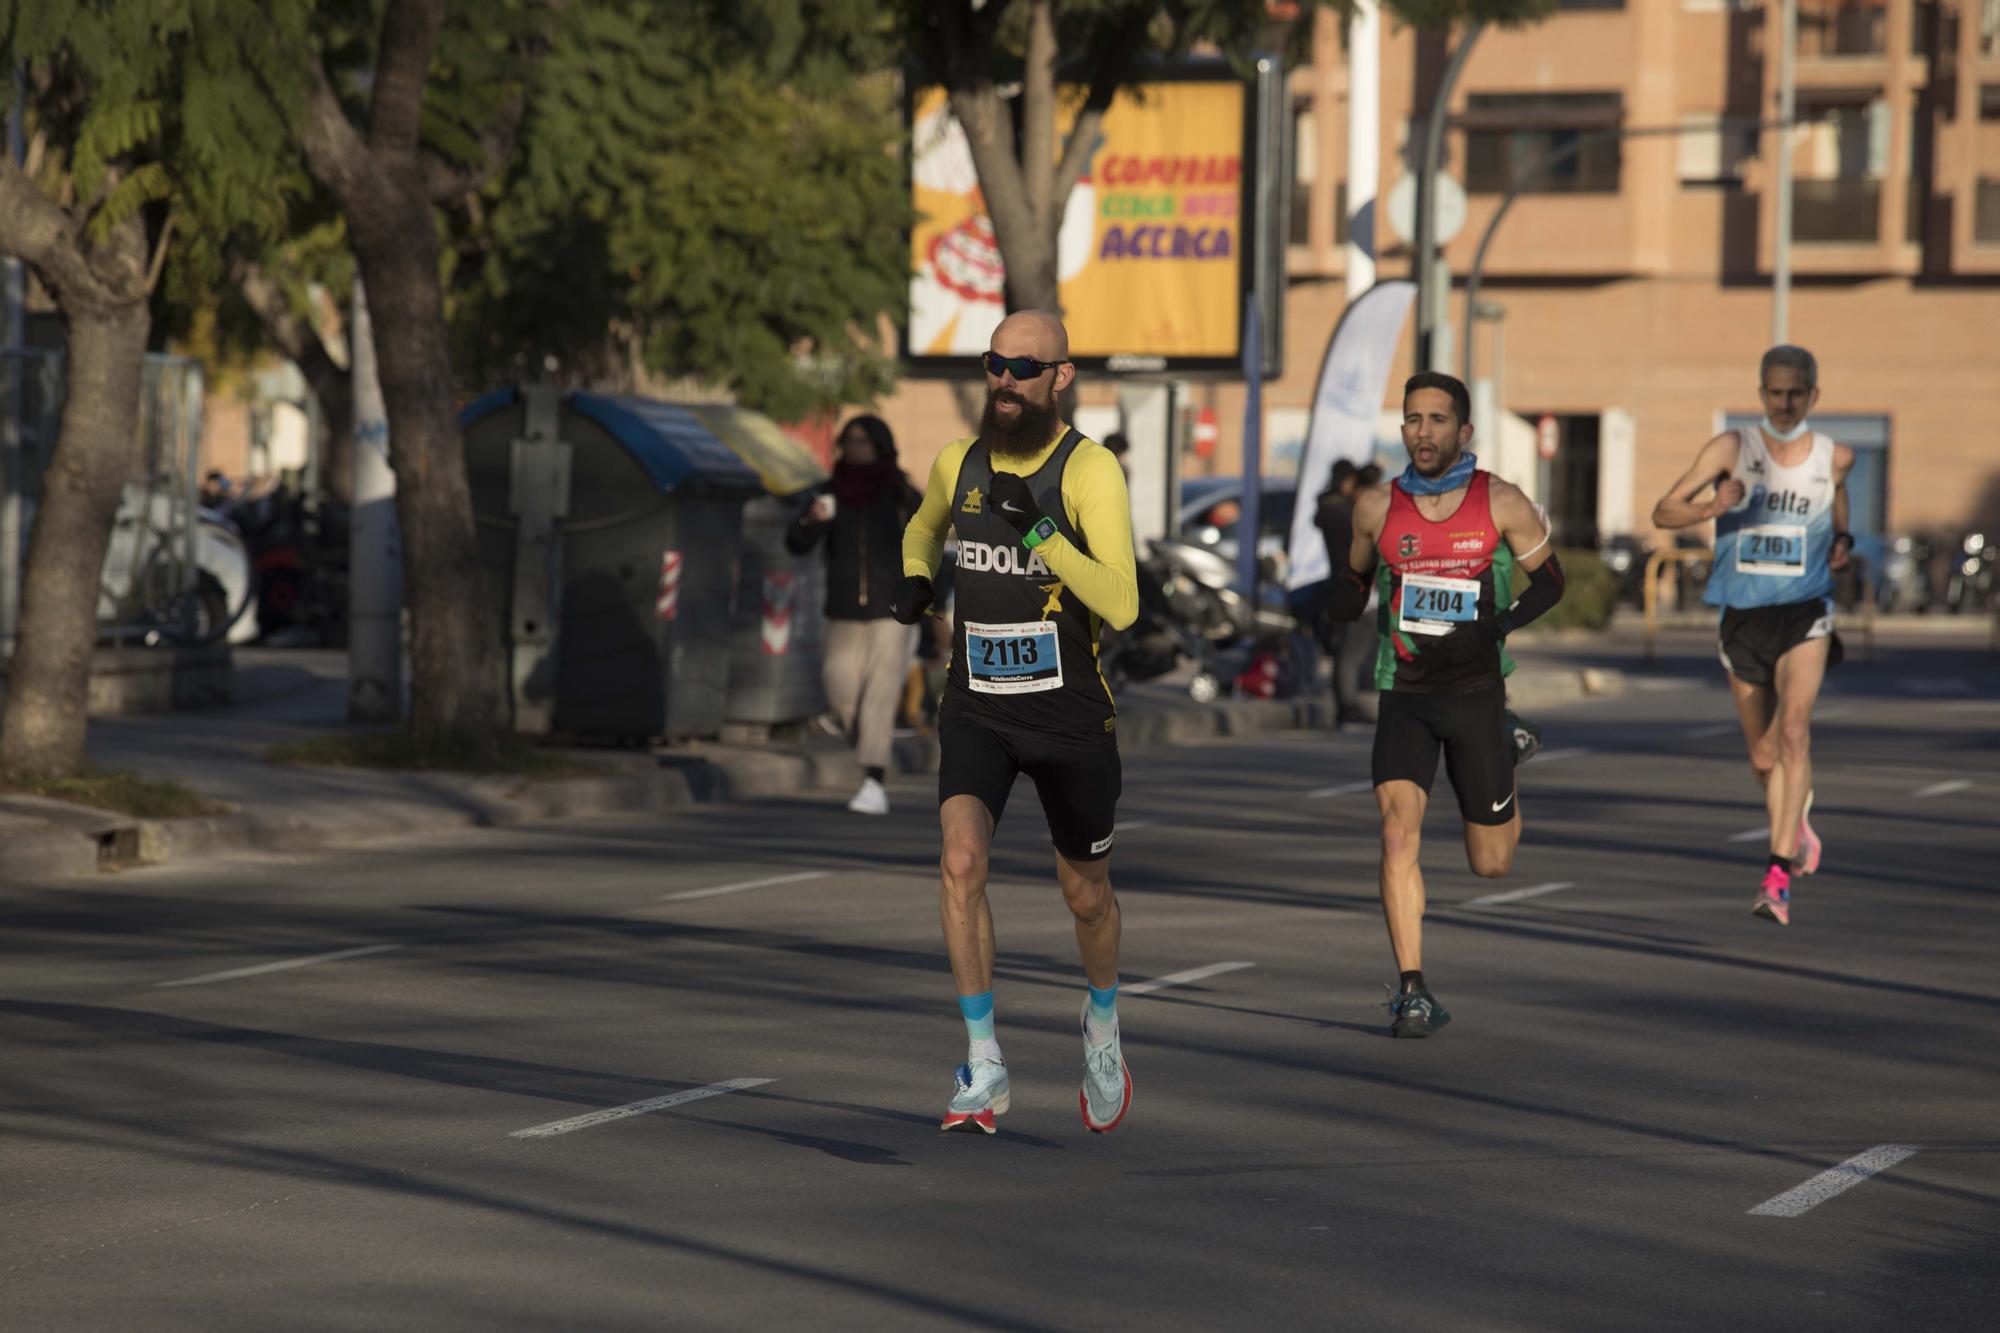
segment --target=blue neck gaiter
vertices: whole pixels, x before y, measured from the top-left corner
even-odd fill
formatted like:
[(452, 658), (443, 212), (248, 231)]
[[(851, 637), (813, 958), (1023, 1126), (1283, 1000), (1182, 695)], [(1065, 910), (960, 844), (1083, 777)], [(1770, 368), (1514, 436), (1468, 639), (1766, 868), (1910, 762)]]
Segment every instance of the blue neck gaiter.
[(1417, 472), (1413, 463), (1407, 466), (1396, 482), (1409, 495), (1440, 495), (1468, 485), (1477, 464), (1476, 454), (1464, 451), (1448, 470), (1436, 477), (1425, 477)]

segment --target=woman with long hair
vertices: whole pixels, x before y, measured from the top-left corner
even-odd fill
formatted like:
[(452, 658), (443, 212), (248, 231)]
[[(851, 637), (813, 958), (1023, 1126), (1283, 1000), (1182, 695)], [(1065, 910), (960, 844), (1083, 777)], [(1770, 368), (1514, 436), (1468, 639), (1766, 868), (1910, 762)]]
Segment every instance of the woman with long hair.
[(786, 536), (788, 549), (801, 555), (825, 540), (828, 575), (825, 607), (824, 682), (829, 702), (854, 746), (864, 777), (848, 808), (856, 813), (882, 815), (889, 809), (884, 783), (898, 704), (915, 646), (917, 630), (897, 623), (890, 615), (890, 599), (902, 579), (901, 534), (922, 498), (900, 470), (893, 433), (879, 417), (864, 414), (848, 420), (838, 436), (836, 461), (830, 481), (814, 493)]

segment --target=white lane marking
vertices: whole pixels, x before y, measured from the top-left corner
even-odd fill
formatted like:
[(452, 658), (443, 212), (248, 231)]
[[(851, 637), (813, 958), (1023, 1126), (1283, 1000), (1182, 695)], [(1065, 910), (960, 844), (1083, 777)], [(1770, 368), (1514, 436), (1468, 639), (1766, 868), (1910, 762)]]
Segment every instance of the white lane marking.
[(1353, 782), (1309, 790), (1305, 795), (1308, 799), (1331, 797), (1372, 790), (1374, 786), (1372, 779), (1364, 781)]
[(828, 871), (806, 871), (773, 876), (665, 895), (659, 901), (665, 902), (690, 900), (735, 893), (756, 889), (828, 877), (833, 873)]
[(1802, 1184), (1748, 1210), (1748, 1215), (1795, 1217), (1859, 1184), (1864, 1180), (1916, 1154), (1920, 1149), (1904, 1145), (1886, 1144), (1875, 1147), (1817, 1175)]
[(1741, 727), (1739, 721), (1707, 725), (1692, 729), (1685, 734), (1688, 739), (1707, 739), (1741, 731)]
[(1830, 707), (1823, 707), (1816, 710), (1811, 714), (1811, 721), (1816, 722), (1847, 716), (1856, 710), (1852, 704), (1841, 704)]
[(572, 1118), (512, 1132), (509, 1138), (551, 1137), (681, 1104), (767, 1084), (775, 1081), (766, 1077), (730, 1080), (607, 1109)]
[(1972, 682), (1962, 677), (1902, 677), (1900, 683), (1906, 690), (1919, 695), (1969, 695), (1974, 693)]
[(1558, 881), (1535, 886), (1501, 892), (1474, 898), (1467, 903), (1468, 906), (1490, 905), (1511, 902), (1557, 892), (1574, 887), (1574, 882)]
[(2000, 700), (1989, 699), (1954, 702), (1942, 705), (1943, 711), (1952, 712), (1967, 712), (2000, 709)]
[(159, 988), (181, 987), (229, 980), (387, 952), (404, 948), (403, 944), (381, 944), (340, 950), (281, 961), (233, 969), (156, 983)]
[(1114, 834), (1136, 829), (1152, 827), (1159, 821), (1151, 819), (1139, 819), (1127, 821), (1117, 822), (1114, 826)]
[(1172, 986), (1194, 982), (1214, 976), (1256, 966), (1250, 962), (1223, 962), (1190, 969), (1120, 987), (1120, 993), (1126, 995), (1138, 995), (1149, 994)]
[(1592, 747), (1568, 747), (1542, 751), (1531, 757), (1529, 762), (1548, 762), (1561, 759), (1586, 756), (1595, 752)]
[(1913, 798), (1921, 799), (1948, 794), (1969, 788), (1972, 784), (1970, 780), (1960, 779), (1938, 782), (1913, 792)]
[(1760, 825), (1729, 836), (1726, 841), (1730, 843), (1736, 843), (1749, 842), (1769, 838), (1769, 825)]

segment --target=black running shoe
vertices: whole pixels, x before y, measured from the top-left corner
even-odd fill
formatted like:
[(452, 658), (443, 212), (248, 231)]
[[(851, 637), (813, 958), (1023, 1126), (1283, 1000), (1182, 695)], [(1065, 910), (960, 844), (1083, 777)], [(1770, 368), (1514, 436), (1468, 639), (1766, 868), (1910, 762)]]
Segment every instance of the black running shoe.
[(1434, 1034), (1450, 1021), (1450, 1016), (1427, 989), (1421, 988), (1393, 996), (1386, 1006), (1392, 1014), (1390, 1036), (1397, 1038), (1421, 1038)]
[(1503, 716), (1513, 748), (1514, 764), (1518, 767), (1528, 761), (1541, 747), (1541, 733), (1538, 726), (1521, 718), (1511, 710), (1507, 710)]

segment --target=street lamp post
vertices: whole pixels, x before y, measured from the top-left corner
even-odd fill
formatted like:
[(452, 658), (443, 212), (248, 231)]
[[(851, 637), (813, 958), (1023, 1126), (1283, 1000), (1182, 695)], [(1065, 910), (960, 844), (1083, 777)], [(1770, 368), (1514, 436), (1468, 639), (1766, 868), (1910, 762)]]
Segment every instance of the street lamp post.
[(1433, 289), (1438, 275), (1433, 271), (1435, 181), (1441, 155), (1444, 124), (1454, 87), (1473, 48), (1485, 26), (1482, 21), (1470, 24), (1459, 44), (1448, 59), (1424, 127), (1424, 138), (1416, 185), (1413, 278), (1417, 286), (1414, 363), (1419, 372), (1432, 367), (1432, 341), (1437, 323), (1436, 313), (1443, 308), (1444, 294)]

